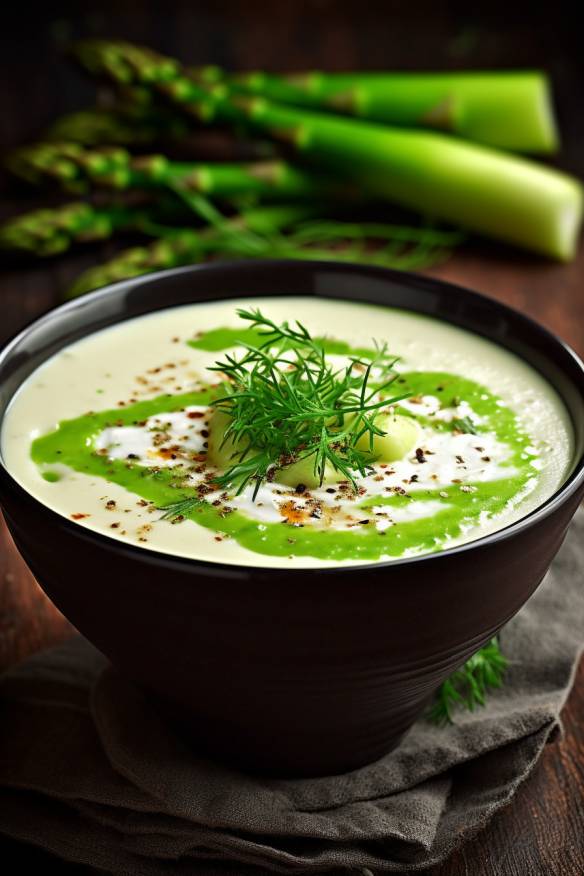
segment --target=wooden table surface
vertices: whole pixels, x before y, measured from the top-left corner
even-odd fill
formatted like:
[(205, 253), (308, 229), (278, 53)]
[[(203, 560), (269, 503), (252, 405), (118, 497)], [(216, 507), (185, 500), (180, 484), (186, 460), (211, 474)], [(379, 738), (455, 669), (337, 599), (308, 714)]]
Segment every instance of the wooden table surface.
[[(102, 0), (98, 11), (82, 19), (75, 3), (45, 4), (32, 15), (29, 6), (14, 4), (4, 13), (0, 60), (0, 79), (12, 87), (0, 89), (0, 138), (5, 147), (30, 139), (57, 113), (84, 106), (93, 95), (90, 86), (72, 75), (59, 58), (60, 45), (73, 35), (121, 36), (145, 42), (194, 63), (218, 63), (241, 69), (379, 68), (414, 69), (504, 66), (545, 66), (553, 74), (564, 137), (561, 165), (583, 176), (584, 115), (581, 111), (581, 50), (578, 30), (557, 3), (551, 24), (547, 5), (491, 0), (470, 4), (427, 0), (365, 3), (360, 0), (280, 0), (275, 17), (265, 17), (267, 5), (256, 0), (217, 0), (212, 4), (183, 0), (137, 4), (127, 0)], [(584, 668), (582, 664), (563, 714), (564, 735), (548, 745), (538, 766), (518, 792), (512, 803), (478, 836), (425, 876), (584, 876)], [(430, 273), (482, 291), (533, 316), (584, 354), (584, 247), (574, 264), (557, 265), (492, 244), (469, 243), (454, 258)], [(72, 634), (70, 626), (45, 597), (20, 558), (0, 520), (0, 670)], [(71, 278), (111, 249), (106, 247), (30, 267), (0, 270), (0, 342), (37, 315), (56, 304)], [(0, 855), (18, 851), (19, 870), (27, 865), (58, 873), (89, 873), (86, 868), (66, 866), (39, 852), (0, 841)], [(1, 212), (15, 212), (10, 203)]]

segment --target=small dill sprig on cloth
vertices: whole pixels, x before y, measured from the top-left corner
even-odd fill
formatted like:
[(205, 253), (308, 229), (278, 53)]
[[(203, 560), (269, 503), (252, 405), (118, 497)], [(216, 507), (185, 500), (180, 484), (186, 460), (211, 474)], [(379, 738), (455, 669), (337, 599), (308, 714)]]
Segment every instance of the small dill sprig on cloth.
[[(385, 345), (378, 347), (376, 357), (367, 362), (352, 356), (346, 366), (337, 369), (327, 359), (323, 348), (300, 322), (277, 324), (263, 315), (259, 309), (251, 310), (239, 309), (237, 314), (258, 331), (261, 341), (256, 347), (245, 343), (246, 351), (240, 359), (230, 354), (210, 368), (223, 376), (224, 394), (211, 403), (230, 418), (223, 441), (230, 439), (240, 449), (234, 452), (232, 466), (214, 481), (221, 487), (236, 487), (239, 494), (249, 482), (254, 482), (254, 499), (263, 481), (272, 479), (277, 468), (313, 456), (313, 471), (321, 484), (328, 464), (356, 487), (355, 475), (366, 476), (372, 459), (355, 445), (366, 434), (372, 448), (374, 436), (383, 434), (375, 424), (375, 412), (406, 397), (408, 393), (382, 398), (398, 375), (393, 369), (397, 358), (389, 356)], [(379, 374), (384, 375), (381, 383), (376, 379)]]
[(493, 638), (488, 644), (476, 652), (460, 669), (455, 672), (440, 686), (429, 714), (430, 721), (442, 725), (452, 723), (454, 710), (459, 707), (472, 711), (477, 707), (484, 706), (488, 691), (502, 686), (504, 676), (507, 665), (507, 660), (501, 651), (497, 638)]

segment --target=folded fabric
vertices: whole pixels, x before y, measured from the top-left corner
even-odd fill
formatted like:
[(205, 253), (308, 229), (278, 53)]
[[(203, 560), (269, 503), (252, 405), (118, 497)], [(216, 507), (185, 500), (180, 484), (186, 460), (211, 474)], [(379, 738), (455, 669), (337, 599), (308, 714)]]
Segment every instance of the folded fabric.
[(138, 690), (111, 667), (105, 658), (80, 636), (7, 672), (0, 681), (0, 831), (18, 840), (38, 845), (68, 860), (89, 865), (113, 874), (235, 876), (263, 873), (361, 873), (418, 870), (440, 862), (506, 804), (533, 767), (558, 721), (582, 648), (584, 636), (584, 516), (582, 512), (575, 519), (565, 543), (540, 589), (501, 634), (502, 647), (510, 662), (504, 686), (490, 695), (487, 708), (458, 713), (452, 726), (438, 727), (421, 718), (396, 750), (368, 767), (343, 775), (296, 780), (253, 776), (200, 757), (179, 737)]

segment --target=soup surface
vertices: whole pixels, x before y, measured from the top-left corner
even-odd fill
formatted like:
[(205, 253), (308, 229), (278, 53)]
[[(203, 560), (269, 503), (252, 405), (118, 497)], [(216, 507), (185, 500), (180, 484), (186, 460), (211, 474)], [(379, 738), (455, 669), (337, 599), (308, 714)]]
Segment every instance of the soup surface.
[[(187, 305), (132, 319), (92, 335), (62, 350), (30, 376), (11, 402), (2, 431), (2, 452), (9, 471), (28, 492), (57, 512), (107, 536), (150, 549), (211, 562), (280, 567), (312, 567), (377, 562), (437, 551), (479, 538), (526, 515), (553, 494), (568, 474), (574, 445), (569, 418), (560, 398), (542, 376), (513, 354), (477, 336), (445, 323), (401, 310), (315, 298), (287, 297)], [(246, 351), (241, 342), (257, 345), (259, 335), (237, 316), (237, 307), (257, 307), (274, 322), (301, 320), (335, 369), (364, 373), (382, 342), (399, 359), (393, 367), (397, 374), (387, 394), (389, 415), (416, 424), (415, 440), (402, 457), (389, 460), (372, 453), (365, 472), (353, 472), (353, 482), (330, 468), (321, 486), (270, 477), (241, 490), (215, 482), (221, 471), (210, 458), (211, 402), (223, 394), (220, 373), (207, 369), (230, 354), (240, 360)], [(369, 374), (375, 388), (376, 365)]]

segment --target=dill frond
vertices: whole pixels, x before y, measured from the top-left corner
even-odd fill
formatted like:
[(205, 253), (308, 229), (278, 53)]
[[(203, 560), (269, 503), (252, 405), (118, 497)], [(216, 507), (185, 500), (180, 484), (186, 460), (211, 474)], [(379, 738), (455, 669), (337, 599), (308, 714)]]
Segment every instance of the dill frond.
[(157, 508), (165, 513), (158, 519), (163, 520), (168, 520), (172, 522), (179, 522), (191, 512), (195, 508), (204, 504), (204, 500), (197, 496), (177, 500), (179, 501)]
[(327, 464), (339, 472), (356, 488), (356, 475), (365, 476), (370, 469), (371, 456), (355, 446), (361, 437), (367, 435), (372, 448), (374, 436), (383, 434), (375, 424), (375, 413), (407, 397), (408, 393), (382, 398), (397, 377), (393, 367), (397, 359), (388, 354), (386, 345), (376, 346), (376, 356), (368, 362), (352, 356), (346, 366), (336, 369), (328, 362), (323, 348), (301, 322), (276, 324), (258, 310), (239, 309), (236, 313), (259, 333), (260, 341), (257, 346), (244, 344), (246, 351), (241, 358), (228, 354), (209, 369), (222, 374), (224, 394), (211, 403), (231, 418), (223, 440), (231, 439), (241, 450), (234, 453), (231, 467), (214, 481), (221, 487), (236, 487), (239, 494), (249, 482), (254, 482), (254, 499), (262, 482), (272, 479), (276, 468), (310, 457), (314, 461), (314, 475), (322, 485)]
[(485, 705), (488, 690), (501, 687), (508, 661), (502, 653), (497, 639), (493, 638), (488, 644), (479, 650), (458, 670), (451, 675), (441, 686), (430, 709), (429, 718), (433, 723), (444, 725), (453, 722), (453, 712), (460, 707), (472, 712), (476, 708)]
[(467, 416), (453, 419), (451, 423), (452, 428), (460, 432), (474, 435), (478, 434), (477, 430), (474, 424), (471, 419)]

